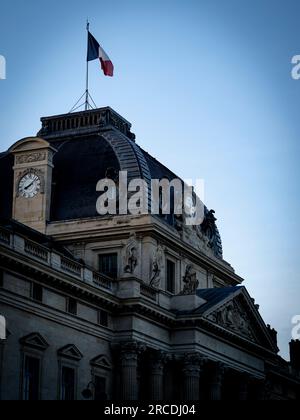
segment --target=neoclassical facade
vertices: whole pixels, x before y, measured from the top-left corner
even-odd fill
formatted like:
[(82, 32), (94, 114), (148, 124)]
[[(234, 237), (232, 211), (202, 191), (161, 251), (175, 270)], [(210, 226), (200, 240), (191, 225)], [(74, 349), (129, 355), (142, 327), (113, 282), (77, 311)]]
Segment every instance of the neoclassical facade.
[(176, 179), (175, 174), (139, 147), (129, 123), (109, 107), (90, 111), (42, 118), (42, 127), (37, 136), (18, 141), (7, 152), (0, 154), (0, 217), (0, 313), (5, 319), (6, 338), (0, 340), (0, 400), (79, 400), (85, 397), (97, 400), (189, 401), (212, 400), (291, 400), (299, 398), (300, 376), (300, 342), (291, 341), (291, 362), (284, 361), (278, 354), (276, 331), (265, 324), (254, 301), (242, 285), (243, 280), (223, 258), (222, 244), (214, 211), (206, 208), (202, 226), (188, 226), (185, 222), (186, 215), (139, 215), (123, 214), (100, 216), (95, 209), (99, 194), (95, 189), (99, 180), (107, 177), (117, 183), (120, 171), (127, 172), (128, 180), (143, 179), (149, 187), (149, 208), (151, 204), (151, 179)]

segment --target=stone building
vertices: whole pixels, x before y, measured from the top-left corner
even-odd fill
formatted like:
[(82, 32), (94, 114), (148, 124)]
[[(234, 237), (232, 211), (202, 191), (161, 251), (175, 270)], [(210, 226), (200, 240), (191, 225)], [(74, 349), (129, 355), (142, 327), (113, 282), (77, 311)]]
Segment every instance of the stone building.
[(291, 343), (291, 362), (287, 362), (278, 355), (276, 332), (264, 323), (257, 306), (242, 284), (243, 280), (223, 258), (221, 240), (213, 210), (205, 209), (205, 217), (201, 227), (186, 226), (182, 217), (145, 214), (133, 215), (98, 216), (96, 209), (98, 181), (106, 177), (117, 180), (119, 171), (127, 171), (129, 181), (140, 177), (150, 186), (151, 178), (174, 180), (177, 176), (138, 146), (129, 123), (109, 107), (92, 111), (42, 118), (42, 128), (36, 137), (25, 138), (0, 155), (0, 313), (6, 320), (6, 338), (0, 340), (0, 400), (72, 400), (83, 399), (82, 392), (88, 388), (94, 400), (150, 400), (157, 401), (295, 399), (299, 396), (300, 376), (300, 352), (298, 340)]

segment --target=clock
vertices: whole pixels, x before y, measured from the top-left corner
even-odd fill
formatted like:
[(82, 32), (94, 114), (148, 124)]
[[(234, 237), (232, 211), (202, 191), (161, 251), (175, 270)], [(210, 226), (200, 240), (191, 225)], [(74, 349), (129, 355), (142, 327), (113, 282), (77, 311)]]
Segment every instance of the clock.
[(39, 176), (32, 172), (29, 172), (21, 178), (18, 188), (19, 195), (27, 199), (35, 197), (37, 195), (41, 188), (41, 181), (39, 177)]

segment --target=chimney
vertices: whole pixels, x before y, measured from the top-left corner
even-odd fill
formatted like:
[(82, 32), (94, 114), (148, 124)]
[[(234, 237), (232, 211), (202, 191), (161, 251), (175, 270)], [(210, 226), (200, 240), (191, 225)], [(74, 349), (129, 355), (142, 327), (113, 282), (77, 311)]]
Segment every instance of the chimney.
[(294, 369), (299, 370), (300, 370), (300, 340), (292, 340), (289, 345), (290, 345), (290, 359), (291, 365)]
[(267, 328), (272, 339), (276, 346), (278, 345), (277, 342), (277, 336), (278, 334), (276, 330), (274, 329), (273, 329), (268, 323)]

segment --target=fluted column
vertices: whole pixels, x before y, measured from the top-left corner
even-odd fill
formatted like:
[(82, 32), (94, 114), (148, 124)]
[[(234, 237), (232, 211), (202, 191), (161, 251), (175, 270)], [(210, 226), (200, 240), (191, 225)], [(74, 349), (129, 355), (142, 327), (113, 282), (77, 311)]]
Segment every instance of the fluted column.
[(124, 401), (134, 401), (138, 400), (138, 362), (139, 354), (143, 351), (143, 347), (140, 343), (134, 342), (131, 342), (122, 344), (121, 349), (121, 384), (122, 390), (121, 394)]
[(184, 356), (184, 365), (183, 369), (184, 379), (184, 386), (183, 395), (184, 401), (198, 401), (200, 396), (199, 397), (200, 389), (200, 376), (202, 365), (202, 358), (199, 354), (195, 353), (196, 354), (188, 354)]
[(162, 401), (164, 398), (163, 392), (164, 382), (164, 370), (165, 364), (167, 360), (167, 354), (161, 351), (153, 351), (150, 355), (150, 367), (151, 371), (150, 376), (150, 399), (153, 401)]
[(211, 378), (210, 381), (210, 400), (214, 401), (218, 401), (222, 399), (222, 391), (224, 378), (225, 370), (225, 366), (221, 363), (218, 362), (213, 365)]

